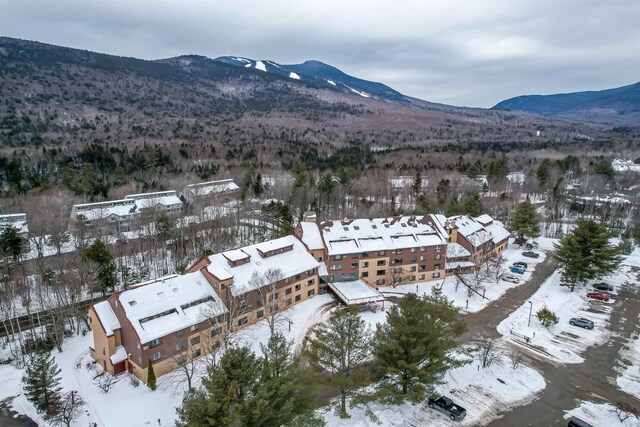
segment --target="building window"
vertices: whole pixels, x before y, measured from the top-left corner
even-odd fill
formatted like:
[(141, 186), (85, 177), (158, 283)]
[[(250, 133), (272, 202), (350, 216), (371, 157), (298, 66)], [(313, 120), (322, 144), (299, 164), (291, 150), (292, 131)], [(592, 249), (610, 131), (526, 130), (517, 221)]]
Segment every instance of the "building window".
[(357, 254), (352, 254), (351, 257), (352, 259), (356, 259), (358, 258), (358, 254), (356, 253)]
[(342, 259), (342, 255), (334, 255), (334, 260), (340, 260)]
[(379, 276), (381, 275), (385, 275), (386, 271), (384, 270), (377, 270), (376, 274)]
[(414, 275), (410, 276), (409, 275), (409, 279), (410, 281), (414, 281), (416, 280), (416, 276)]
[(377, 266), (383, 266), (387, 263), (386, 262), (385, 260), (380, 260), (378, 261), (377, 262)]
[(412, 266), (410, 269), (411, 272), (415, 272), (416, 270), (416, 266)]
[(356, 262), (357, 263), (352, 263), (351, 266), (352, 269), (357, 269), (358, 267), (358, 263)]
[(290, 287), (286, 289), (285, 293), (286, 295), (290, 295), (292, 292), (292, 287), (291, 289)]
[(296, 295), (295, 297), (295, 301), (298, 302), (301, 300), (301, 295)]
[(200, 336), (196, 336), (196, 337), (191, 338), (191, 345), (195, 345), (200, 343)]
[(220, 345), (220, 341), (216, 341), (212, 343), (211, 346), (214, 349), (219, 348), (221, 344)]
[(311, 286), (314, 285), (315, 281), (315, 279), (311, 279), (307, 281), (307, 286)]
[(385, 279), (379, 279), (375, 281), (376, 285), (384, 285), (385, 283)]
[(420, 256), (419, 259), (420, 261), (424, 261), (426, 260), (426, 256)]
[(424, 280), (425, 278), (425, 274), (420, 274), (419, 276), (419, 280)]
[(432, 278), (439, 278), (440, 276), (440, 272), (436, 272), (432, 274)]
[(287, 298), (285, 302), (286, 306), (288, 306), (292, 304), (292, 300), (291, 298)]
[(368, 272), (364, 271), (366, 272), (362, 272), (361, 274), (361, 277), (368, 277)]
[[(313, 275), (315, 273), (315, 269), (311, 269), (309, 270), (308, 270), (307, 274), (309, 275)], [(321, 257), (319, 260), (320, 261), (322, 261)]]
[(245, 325), (248, 321), (248, 316), (247, 318), (246, 316), (238, 320), (237, 325), (238, 323), (238, 327), (239, 326)]
[(260, 318), (264, 316), (264, 310), (258, 310), (255, 317)]
[(342, 265), (340, 264), (335, 264), (332, 269), (335, 270), (340, 270), (342, 269)]
[(439, 245), (435, 247), (435, 249), (437, 252), (441, 251), (442, 247)]
[(176, 344), (176, 351), (181, 351), (185, 349), (186, 348), (186, 344), (183, 342)]
[(365, 268), (369, 266), (369, 262), (367, 261), (363, 262), (362, 263), (362, 267)]
[(411, 257), (411, 262), (417, 262), (417, 258), (415, 257)]
[(193, 331), (197, 331), (198, 330), (200, 326), (199, 324), (195, 324), (190, 327), (190, 329), (193, 333)]
[(395, 267), (393, 270), (394, 273), (402, 273), (403, 270), (402, 267)]
[(301, 278), (301, 274), (297, 274), (295, 277), (296, 280), (300, 280)]
[[(295, 291), (299, 291), (301, 290), (301, 286), (302, 285), (298, 284), (296, 285), (295, 286)], [(313, 282), (313, 280), (310, 281)]]
[(192, 357), (195, 358), (199, 357), (201, 355), (201, 351), (200, 349), (196, 349), (192, 351)]
[(181, 365), (185, 363), (186, 361), (186, 356), (184, 355), (179, 355), (176, 360), (177, 364)]
[(150, 361), (155, 361), (161, 358), (162, 357), (162, 353), (160, 350), (159, 352), (153, 353), (150, 357)]
[(435, 270), (437, 270), (441, 269), (441, 264), (435, 264), (434, 267)]
[(314, 295), (315, 294), (315, 290), (314, 289), (310, 289), (312, 290), (309, 290), (307, 294), (308, 296), (309, 297)]
[(402, 262), (402, 258), (395, 258), (393, 261), (394, 264), (401, 264)]
[(379, 251), (376, 253), (380, 256), (384, 256), (386, 253), (386, 251)]
[(215, 337), (221, 334), (222, 332), (222, 328), (216, 328), (211, 330), (211, 337)]
[(176, 337), (180, 337), (184, 336), (184, 330), (181, 330), (176, 332)]
[(436, 254), (434, 257), (434, 259), (441, 259), (441, 254)]
[(411, 253), (415, 253), (417, 250), (417, 248), (413, 247), (415, 248), (411, 248)]
[(162, 343), (162, 339), (160, 338), (156, 339), (155, 339), (151, 341), (150, 341), (148, 345), (150, 349), (151, 348), (160, 345)]

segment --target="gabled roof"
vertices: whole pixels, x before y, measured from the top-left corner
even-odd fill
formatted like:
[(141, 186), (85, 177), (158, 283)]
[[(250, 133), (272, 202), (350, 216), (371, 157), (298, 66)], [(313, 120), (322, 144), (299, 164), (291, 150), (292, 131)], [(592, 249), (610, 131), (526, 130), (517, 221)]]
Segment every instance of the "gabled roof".
[(92, 306), (101, 324), (104, 329), (107, 336), (112, 336), (115, 330), (122, 329), (119, 321), (109, 302), (107, 301), (103, 301)]
[[(302, 235), (301, 239), (310, 250), (317, 250), (324, 249), (324, 244), (320, 230), (317, 224), (312, 222), (301, 222), (300, 225), (302, 229)], [(312, 216), (315, 217), (315, 215)]]

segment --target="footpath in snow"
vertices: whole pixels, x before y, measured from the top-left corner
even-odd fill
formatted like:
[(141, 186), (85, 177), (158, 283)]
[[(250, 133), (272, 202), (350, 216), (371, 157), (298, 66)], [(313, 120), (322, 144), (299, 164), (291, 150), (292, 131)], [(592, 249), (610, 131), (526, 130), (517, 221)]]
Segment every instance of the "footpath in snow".
[[(576, 288), (572, 293), (569, 288), (560, 286), (561, 273), (558, 269), (543, 283), (535, 294), (525, 302), (506, 319), (499, 324), (497, 329), (500, 334), (551, 359), (566, 363), (580, 363), (584, 360), (581, 355), (589, 346), (606, 344), (612, 334), (608, 329), (610, 316), (615, 302), (616, 292), (611, 292), (609, 302), (600, 302), (586, 297), (586, 293), (594, 290), (589, 286)], [(636, 251), (624, 259), (618, 271), (602, 280), (613, 285), (616, 289), (634, 279), (630, 272), (630, 266), (638, 262), (640, 252)], [(546, 307), (559, 317), (559, 323), (546, 329), (536, 317), (537, 311)], [(595, 326), (593, 331), (570, 325), (569, 320), (573, 317), (584, 317), (593, 321)]]

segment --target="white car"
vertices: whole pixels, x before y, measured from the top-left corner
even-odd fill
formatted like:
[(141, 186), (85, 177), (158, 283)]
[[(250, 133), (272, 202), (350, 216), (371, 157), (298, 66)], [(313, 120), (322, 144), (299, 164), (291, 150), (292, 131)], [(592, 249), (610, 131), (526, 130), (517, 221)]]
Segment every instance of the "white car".
[(514, 275), (510, 274), (506, 274), (500, 278), (504, 281), (505, 281), (516, 284), (520, 282), (520, 278)]

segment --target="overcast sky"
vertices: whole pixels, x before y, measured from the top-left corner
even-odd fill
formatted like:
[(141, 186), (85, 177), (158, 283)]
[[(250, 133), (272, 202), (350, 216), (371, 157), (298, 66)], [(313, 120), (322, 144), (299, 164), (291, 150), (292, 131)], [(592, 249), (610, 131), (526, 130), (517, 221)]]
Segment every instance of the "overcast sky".
[(298, 63), (308, 59), (317, 59), (335, 66), (354, 76), (382, 82), (408, 95), (431, 101), (457, 105), (489, 107), (503, 99), (524, 94), (542, 94), (611, 88), (640, 81), (640, 0), (428, 1), (268, 1), (130, 1), (0, 0), (0, 34), (15, 37), (106, 53), (152, 59), (188, 54), (197, 54), (213, 57), (230, 54), (285, 63)]

